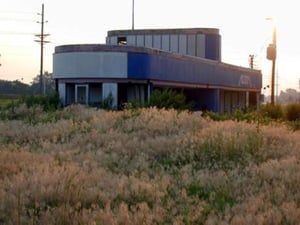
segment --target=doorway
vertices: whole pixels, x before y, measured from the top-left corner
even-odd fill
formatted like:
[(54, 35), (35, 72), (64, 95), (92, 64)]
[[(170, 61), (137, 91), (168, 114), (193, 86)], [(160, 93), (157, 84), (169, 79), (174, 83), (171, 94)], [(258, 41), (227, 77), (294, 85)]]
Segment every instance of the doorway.
[(79, 85), (75, 85), (75, 102), (81, 104), (88, 104), (88, 86), (87, 84), (83, 85), (81, 84)]

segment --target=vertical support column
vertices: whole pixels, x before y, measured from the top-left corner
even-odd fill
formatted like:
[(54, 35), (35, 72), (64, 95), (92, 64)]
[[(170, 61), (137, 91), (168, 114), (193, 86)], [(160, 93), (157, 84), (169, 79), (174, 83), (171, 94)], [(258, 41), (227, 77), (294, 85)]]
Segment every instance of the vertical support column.
[(257, 98), (256, 105), (256, 109), (259, 109), (260, 105), (260, 99), (261, 101), (260, 94), (261, 96), (260, 92), (257, 92), (256, 95), (256, 100)]
[(224, 113), (225, 109), (225, 97), (224, 90), (219, 90), (219, 111), (220, 113)]
[(66, 84), (64, 83), (58, 83), (58, 88), (59, 98), (62, 105), (65, 106), (66, 104)]
[(149, 81), (148, 80), (147, 87), (147, 98), (148, 104), (150, 102), (150, 98), (153, 90), (153, 86), (151, 82)]
[(103, 101), (111, 96), (112, 98), (112, 109), (115, 109), (115, 111), (118, 107), (118, 84), (116, 83), (103, 83), (102, 96)]
[(249, 107), (249, 91), (247, 91), (246, 94), (246, 109), (250, 108)]
[(218, 112), (220, 111), (220, 89), (216, 89), (214, 92), (215, 97), (214, 95), (215, 102), (214, 107), (214, 109), (217, 113)]

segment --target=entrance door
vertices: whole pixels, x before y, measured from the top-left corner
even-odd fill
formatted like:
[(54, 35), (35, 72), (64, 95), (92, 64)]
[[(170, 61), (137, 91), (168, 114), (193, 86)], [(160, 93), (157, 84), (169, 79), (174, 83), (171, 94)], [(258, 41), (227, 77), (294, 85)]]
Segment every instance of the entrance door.
[(75, 88), (75, 102), (81, 104), (88, 104), (88, 85), (76, 85)]

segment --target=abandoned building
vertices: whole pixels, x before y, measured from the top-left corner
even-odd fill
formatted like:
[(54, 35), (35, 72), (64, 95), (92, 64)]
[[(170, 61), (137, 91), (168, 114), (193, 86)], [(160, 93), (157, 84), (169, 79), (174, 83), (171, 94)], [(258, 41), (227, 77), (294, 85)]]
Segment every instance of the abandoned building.
[(53, 55), (53, 74), (57, 84), (57, 88), (62, 104), (67, 105), (75, 103), (95, 105), (99, 104), (110, 95), (113, 97), (113, 105), (117, 110), (123, 103), (134, 101), (147, 102), (154, 89), (170, 88), (183, 92), (189, 100), (194, 101), (194, 110), (208, 110), (218, 112), (231, 112), (251, 106), (255, 107), (259, 104), (259, 100), (262, 83), (262, 76), (261, 71), (229, 64), (221, 62), (221, 36), (218, 29), (210, 28), (194, 28), (192, 29), (168, 29), (134, 30), (121, 30), (109, 31), (106, 40), (106, 44), (90, 44), (57, 46)]

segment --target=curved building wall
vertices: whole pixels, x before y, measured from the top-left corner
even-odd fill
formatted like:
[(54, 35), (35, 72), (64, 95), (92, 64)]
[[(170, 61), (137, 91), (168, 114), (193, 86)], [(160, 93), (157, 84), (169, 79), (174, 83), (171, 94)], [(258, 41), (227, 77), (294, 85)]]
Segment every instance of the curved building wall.
[(55, 48), (55, 53), (53, 56), (53, 74), (55, 79), (63, 79), (76, 78), (85, 79), (89, 78), (106, 79), (115, 78), (141, 80), (157, 80), (171, 82), (176, 82), (195, 85), (216, 86), (225, 88), (235, 88), (261, 90), (261, 71), (236, 66), (202, 58), (195, 57), (140, 47), (107, 45), (68, 45), (66, 46), (59, 46)]
[(127, 53), (123, 52), (66, 52), (64, 53), (58, 53), (54, 54), (53, 59), (53, 73), (56, 79), (65, 78), (127, 78)]
[(133, 30), (113, 31), (109, 31), (106, 41), (106, 44), (113, 45), (117, 45), (121, 44), (125, 45), (152, 48), (160, 49), (164, 51), (172, 52), (187, 55), (195, 56), (214, 60), (221, 61), (221, 37), (219, 33), (218, 29), (207, 29), (196, 28), (194, 29), (173, 29), (151, 30)]

